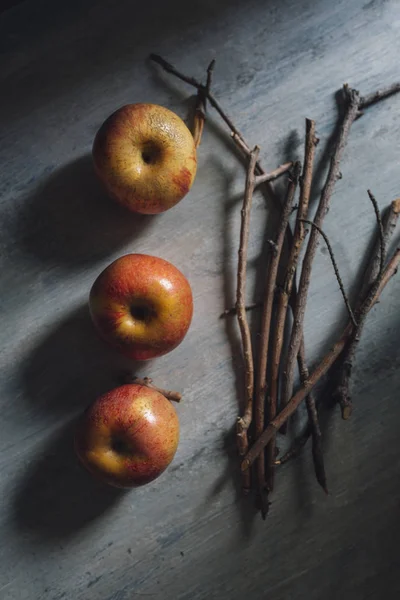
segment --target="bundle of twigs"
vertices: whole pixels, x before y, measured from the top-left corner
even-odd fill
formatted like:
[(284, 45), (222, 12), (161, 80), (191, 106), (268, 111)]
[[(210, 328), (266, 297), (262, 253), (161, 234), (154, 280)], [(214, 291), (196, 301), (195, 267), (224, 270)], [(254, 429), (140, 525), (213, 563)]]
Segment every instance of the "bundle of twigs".
[[(337, 180), (341, 178), (340, 165), (353, 122), (364, 114), (365, 109), (400, 90), (400, 82), (363, 97), (356, 89), (343, 85), (343, 109), (338, 135), (331, 158), (328, 172), (313, 222), (308, 219), (310, 193), (312, 184), (314, 160), (318, 141), (315, 134), (316, 127), (314, 120), (306, 119), (304, 163), (287, 163), (266, 174), (259, 161), (259, 146), (251, 148), (212, 94), (211, 83), (214, 60), (207, 69), (207, 80), (205, 84), (176, 70), (172, 65), (157, 55), (151, 55), (151, 59), (165, 70), (197, 89), (197, 102), (194, 123), (194, 135), (196, 146), (200, 144), (205, 118), (207, 101), (220, 115), (230, 130), (233, 141), (247, 160), (246, 182), (242, 208), (238, 261), (236, 307), (225, 311), (225, 316), (236, 313), (242, 341), (245, 372), (244, 408), (237, 422), (237, 444), (241, 462), (243, 490), (255, 489), (259, 497), (262, 515), (266, 515), (269, 506), (268, 495), (273, 489), (275, 467), (297, 455), (308, 439), (312, 437), (312, 453), (317, 480), (326, 492), (327, 488), (317, 407), (312, 389), (339, 358), (340, 364), (336, 395), (344, 420), (351, 416), (350, 379), (354, 357), (367, 314), (378, 300), (384, 287), (396, 272), (400, 259), (400, 248), (388, 259), (387, 251), (400, 211), (400, 199), (393, 201), (382, 218), (376, 201), (372, 193), (368, 191), (375, 212), (378, 228), (378, 241), (370, 258), (363, 285), (353, 311), (344, 290), (330, 244), (322, 228)], [(303, 327), (312, 269), (320, 235), (326, 242), (349, 315), (349, 322), (330, 350), (310, 373), (306, 364), (303, 334)], [(253, 348), (245, 301), (246, 293), (247, 251), (250, 228), (250, 215), (254, 189), (261, 184), (280, 211), (280, 221), (275, 240), (270, 241), (271, 251), (265, 277), (261, 324), (258, 349)], [(277, 458), (275, 440), (278, 433), (304, 400), (307, 406), (308, 425), (286, 454)], [(286, 174), (287, 179), (286, 195), (281, 203), (271, 184), (273, 180)], [(285, 329), (288, 323), (288, 306), (294, 315), (286, 357), (283, 352)], [(289, 222), (298, 186), (300, 188), (295, 227), (292, 233)], [(302, 264), (298, 264), (307, 224), (311, 229)], [(289, 247), (287, 262), (282, 266), (282, 251), (285, 240)], [(284, 268), (283, 284), (277, 286), (277, 275), (279, 266)], [(294, 393), (296, 362), (299, 368), (300, 386)], [(295, 272), (300, 271), (298, 287)], [(257, 351), (258, 362), (255, 369), (254, 360)], [(273, 318), (273, 305), (277, 315)]]

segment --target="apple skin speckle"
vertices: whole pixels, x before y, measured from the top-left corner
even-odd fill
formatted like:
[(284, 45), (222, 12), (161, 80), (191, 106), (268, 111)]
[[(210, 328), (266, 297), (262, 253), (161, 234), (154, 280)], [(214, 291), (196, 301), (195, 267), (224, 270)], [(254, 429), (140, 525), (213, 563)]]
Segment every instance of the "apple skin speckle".
[[(147, 387), (135, 384), (127, 384), (114, 389), (100, 397), (86, 410), (81, 419), (75, 435), (75, 450), (82, 463), (92, 474), (106, 483), (118, 487), (135, 487), (149, 483), (163, 473), (174, 457), (179, 441), (179, 421), (175, 410), (170, 401), (156, 391)], [(125, 448), (123, 452), (114, 446), (115, 440), (122, 440)]]
[(195, 178), (197, 166), (197, 156), (193, 138), (185, 123), (173, 112), (161, 106), (150, 104), (131, 104), (122, 107), (107, 118), (96, 135), (92, 150), (95, 171), (111, 197), (131, 211), (146, 214), (158, 214), (175, 206), (189, 191)]
[[(95, 281), (90, 292), (89, 305), (92, 320), (101, 337), (126, 356), (136, 360), (146, 360), (164, 355), (178, 346), (184, 338), (189, 328), (193, 313), (193, 299), (190, 285), (186, 278), (174, 265), (160, 258), (141, 254), (130, 254), (119, 258), (106, 268)], [(143, 319), (136, 318), (131, 308), (138, 305), (144, 309)]]

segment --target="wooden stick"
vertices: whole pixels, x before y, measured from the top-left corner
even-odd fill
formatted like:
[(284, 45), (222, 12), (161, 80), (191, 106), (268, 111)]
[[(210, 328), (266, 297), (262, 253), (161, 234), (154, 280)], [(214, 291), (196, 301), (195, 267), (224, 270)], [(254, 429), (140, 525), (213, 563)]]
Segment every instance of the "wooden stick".
[[(382, 221), (383, 241), (384, 248), (388, 248), (396, 227), (400, 213), (400, 198), (397, 198), (387, 207), (383, 215)], [(366, 294), (378, 275), (381, 268), (382, 242), (380, 233), (372, 253), (372, 257), (364, 281), (363, 292), (360, 296), (358, 308), (361, 304)]]
[[(202, 89), (205, 96), (218, 113), (229, 128), (233, 140), (236, 145), (245, 156), (249, 158), (251, 150), (249, 144), (245, 141), (244, 137), (234, 124), (227, 114), (222, 108), (216, 99), (209, 90), (193, 77), (190, 77), (180, 72), (170, 63), (158, 55), (151, 53), (150, 59), (161, 66), (166, 72), (170, 73), (186, 83), (196, 88), (197, 90)], [(264, 186), (269, 197), (273, 202), (276, 208), (281, 212), (281, 205), (279, 199), (275, 193), (271, 183), (274, 178), (266, 174), (259, 161), (256, 161), (255, 171), (258, 176), (265, 176)], [(287, 229), (287, 239), (290, 247), (292, 240), (292, 234), (289, 226)], [(305, 361), (303, 356), (303, 362)]]
[(206, 104), (207, 96), (210, 92), (213, 71), (215, 66), (215, 58), (210, 63), (207, 69), (207, 79), (205, 88), (199, 86), (197, 93), (193, 129), (193, 135), (195, 146), (197, 149), (201, 142), (206, 116)]
[(347, 295), (344, 288), (343, 282), (340, 275), (334, 254), (332, 247), (328, 238), (324, 231), (313, 222), (307, 219), (302, 219), (303, 222), (315, 228), (324, 240), (327, 247), (328, 251), (333, 267), (337, 281), (347, 310), (351, 321), (354, 327), (357, 327), (357, 323), (352, 309)]
[[(367, 267), (363, 285), (356, 304), (356, 311), (358, 311), (368, 291), (378, 275), (380, 270), (381, 260), (381, 251), (382, 247), (381, 236), (379, 235), (374, 248), (371, 254), (371, 258)], [(394, 233), (400, 213), (400, 197), (389, 205), (383, 215), (382, 222), (384, 237), (384, 246), (388, 248)], [(284, 464), (289, 460), (298, 456), (312, 433), (309, 422), (302, 434), (295, 439), (290, 449), (281, 457), (276, 461), (276, 465)], [(345, 350), (341, 355), (341, 360), (343, 360), (345, 354)]]
[[(318, 141), (315, 135), (315, 121), (306, 118), (306, 136), (304, 156), (304, 164), (302, 176), (300, 182), (300, 196), (296, 224), (285, 276), (283, 284), (279, 289), (278, 294), (278, 305), (276, 317), (275, 332), (272, 342), (271, 379), (271, 387), (270, 392), (271, 398), (271, 402), (276, 405), (278, 393), (279, 370), (284, 339), (284, 333), (287, 311), (293, 288), (294, 277), (301, 248), (305, 235), (305, 229), (302, 219), (307, 217), (311, 187), (315, 150)], [(300, 360), (301, 366), (300, 371), (306, 370), (305, 358), (304, 341), (302, 344)]]
[[(327, 495), (328, 494), (327, 481), (325, 469), (322, 442), (322, 434), (319, 422), (318, 414), (316, 404), (316, 400), (312, 389), (305, 398), (308, 417), (308, 424), (307, 429), (312, 437), (312, 454), (314, 470), (317, 481)], [(301, 343), (298, 360), (300, 375), (300, 380), (303, 385), (309, 380), (309, 371), (303, 358), (305, 355), (304, 342)]]
[[(251, 207), (255, 181), (255, 175), (254, 171), (260, 149), (256, 146), (251, 153), (247, 173), (243, 205), (241, 213), (241, 221), (240, 242), (238, 254), (237, 289), (236, 310), (241, 335), (245, 368), (245, 396), (244, 409), (242, 415), (237, 421), (237, 442), (239, 453), (242, 457), (247, 452), (248, 446), (248, 430), (252, 421), (254, 384), (254, 365), (250, 330), (245, 308), (245, 299), (247, 264), (247, 256), (249, 233)], [(249, 471), (243, 481), (244, 490), (250, 489)]]
[[(225, 309), (222, 314), (221, 312), (220, 318), (224, 318), (229, 316), (233, 316), (237, 314), (236, 306), (228, 309)], [(262, 307), (262, 303), (261, 302), (257, 302), (255, 303), (247, 304), (244, 309), (248, 312)]]
[[(314, 227), (311, 232), (302, 268), (298, 292), (294, 313), (294, 320), (290, 340), (288, 354), (285, 363), (282, 382), (282, 405), (286, 406), (292, 394), (296, 359), (301, 343), (307, 298), (310, 283), (312, 267), (318, 244), (318, 232)], [(339, 166), (347, 141), (351, 126), (357, 115), (360, 101), (360, 94), (356, 91), (344, 85), (344, 90), (347, 102), (345, 113), (340, 129), (339, 135), (331, 161), (325, 185), (323, 189), (314, 222), (317, 227), (322, 228), (323, 222), (329, 207), (335, 184), (340, 175)]]
[[(298, 162), (294, 165), (293, 172), (289, 177), (286, 197), (282, 209), (282, 215), (276, 239), (273, 248), (267, 271), (260, 334), (259, 359), (256, 383), (256, 389), (254, 410), (255, 424), (255, 434), (257, 438), (264, 430), (264, 405), (267, 388), (267, 373), (268, 351), (271, 327), (271, 321), (275, 290), (277, 273), (289, 218), (292, 212), (292, 207), (302, 165)], [(273, 466), (275, 459), (275, 445), (271, 443), (268, 450), (268, 492), (273, 490)], [(256, 467), (257, 471), (258, 488), (261, 494), (265, 487), (265, 464), (263, 452), (258, 459)], [(276, 404), (269, 402), (269, 421), (276, 416)]]
[(182, 399), (182, 395), (178, 392), (171, 390), (167, 390), (156, 386), (152, 384), (152, 379), (148, 377), (141, 378), (134, 376), (129, 375), (128, 381), (135, 384), (140, 385), (151, 388), (158, 392), (164, 396), (169, 400), (179, 403)]
[(255, 180), (255, 188), (263, 183), (269, 182), (275, 180), (285, 173), (289, 171), (293, 166), (293, 162), (288, 162), (281, 165), (277, 168), (271, 172), (258, 175)]
[(361, 110), (383, 99), (400, 92), (400, 82), (392, 84), (365, 96), (361, 97), (359, 109)]
[[(353, 330), (351, 321), (344, 330), (340, 338), (329, 351), (311, 374), (308, 379), (294, 395), (276, 417), (268, 426), (260, 437), (255, 442), (243, 460), (241, 467), (243, 471), (248, 470), (255, 460), (270, 441), (276, 434), (284, 422), (293, 414), (309, 392), (316, 384), (322, 376), (324, 376), (332, 366), (343, 350)], [(397, 271), (400, 261), (400, 248), (398, 248), (386, 267), (377, 290), (370, 303), (368, 297), (365, 302), (369, 309), (377, 302), (382, 291), (390, 279)]]
[[(385, 222), (385, 229), (383, 224), (378, 206), (375, 198), (369, 189), (368, 194), (372, 202), (376, 216), (378, 227), (378, 250), (374, 260), (372, 269), (377, 271), (376, 277), (372, 280), (365, 297), (357, 312), (357, 325), (353, 330), (346, 348), (342, 357), (342, 364), (335, 395), (340, 406), (343, 419), (347, 419), (351, 416), (353, 408), (351, 399), (350, 388), (350, 384), (352, 371), (355, 355), (369, 309), (369, 305), (373, 300), (376, 289), (378, 289), (383, 273), (383, 267), (386, 257), (386, 247), (394, 230), (390, 227), (396, 215), (389, 215), (389, 217)], [(371, 270), (370, 277), (374, 274)], [(397, 204), (393, 205), (396, 209)]]

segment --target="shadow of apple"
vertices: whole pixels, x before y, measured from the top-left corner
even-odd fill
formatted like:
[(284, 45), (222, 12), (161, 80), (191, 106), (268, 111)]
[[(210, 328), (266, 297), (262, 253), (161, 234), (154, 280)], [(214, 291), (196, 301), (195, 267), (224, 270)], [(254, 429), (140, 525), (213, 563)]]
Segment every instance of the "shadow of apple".
[(108, 486), (95, 479), (81, 467), (73, 450), (73, 437), (77, 419), (73, 419), (59, 429), (55, 435), (49, 439), (41, 452), (29, 465), (15, 492), (13, 500), (14, 518), (17, 529), (23, 529), (25, 534), (40, 535), (41, 538), (58, 539), (69, 537), (98, 518), (119, 501), (126, 491)]
[(46, 263), (69, 268), (91, 264), (124, 247), (126, 243), (138, 239), (150, 225), (155, 223), (156, 218), (152, 216), (135, 214), (120, 206), (106, 194), (93, 169), (91, 155), (85, 155), (72, 162), (59, 168), (46, 179), (26, 201), (17, 221), (15, 235), (27, 253)]
[(43, 411), (73, 415), (79, 407), (83, 409), (98, 396), (115, 387), (122, 384), (126, 374), (143, 372), (150, 376), (150, 362), (136, 362), (124, 357), (100, 339), (91, 321), (88, 306), (83, 305), (65, 316), (52, 327), (38, 342), (34, 349), (20, 361), (21, 377), (24, 388), (24, 396), (30, 404), (31, 412)]

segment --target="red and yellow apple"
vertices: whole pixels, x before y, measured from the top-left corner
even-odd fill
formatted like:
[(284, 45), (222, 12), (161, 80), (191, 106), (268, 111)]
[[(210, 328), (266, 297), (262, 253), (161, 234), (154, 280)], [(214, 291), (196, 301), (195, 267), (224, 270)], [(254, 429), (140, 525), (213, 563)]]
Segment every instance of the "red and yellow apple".
[(90, 290), (89, 305), (92, 320), (102, 337), (125, 355), (136, 360), (145, 360), (157, 357), (168, 353), (180, 344), (187, 332), (191, 322), (193, 311), (193, 301), (191, 288), (186, 278), (174, 265), (163, 259), (143, 254), (128, 254), (116, 260), (99, 275)]
[(175, 454), (179, 439), (179, 421), (172, 403), (156, 390), (136, 384), (122, 385), (100, 397), (85, 411), (78, 426), (75, 437), (75, 449), (79, 458), (88, 471), (110, 485), (123, 488), (143, 485), (157, 478), (170, 464)]
[(103, 124), (95, 137), (92, 153), (96, 173), (105, 186), (110, 196), (132, 211), (145, 214), (156, 214), (166, 211), (178, 203), (189, 191), (194, 180), (197, 166), (196, 151), (193, 138), (185, 123), (175, 113), (161, 106), (141, 103), (126, 105), (114, 112)]

